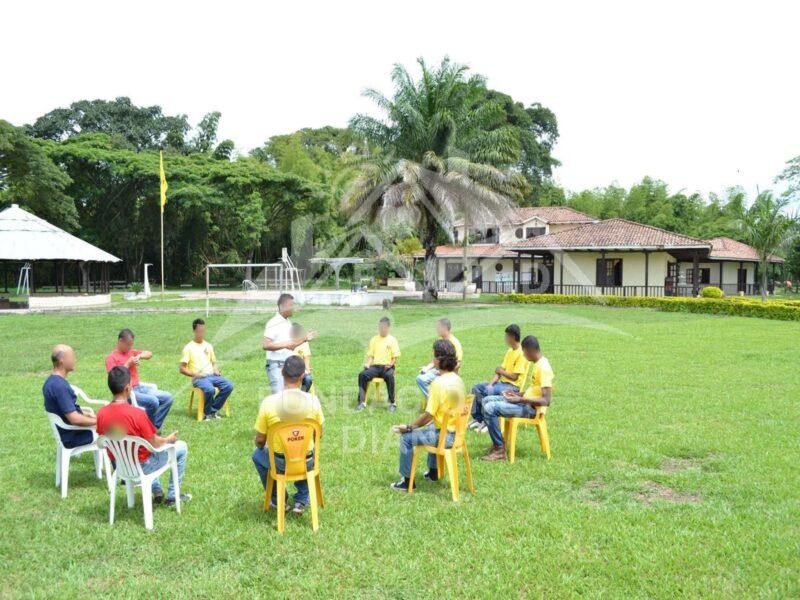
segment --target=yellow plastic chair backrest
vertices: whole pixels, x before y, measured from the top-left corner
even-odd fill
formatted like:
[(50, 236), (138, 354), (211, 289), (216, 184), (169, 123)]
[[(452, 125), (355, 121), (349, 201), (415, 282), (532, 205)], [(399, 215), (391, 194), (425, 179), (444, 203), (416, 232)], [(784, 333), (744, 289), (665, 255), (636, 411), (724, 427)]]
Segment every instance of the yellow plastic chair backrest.
[[(448, 404), (450, 408), (448, 411), (448, 421), (445, 427), (441, 427), (437, 447), (437, 451), (443, 451), (446, 447), (446, 438), (450, 425), (454, 426), (455, 432), (452, 448), (458, 449), (463, 445), (465, 437), (472, 406), (474, 399), (473, 394), (466, 397), (452, 398), (448, 397)], [(448, 396), (456, 391), (447, 391)]]
[[(304, 479), (307, 472), (306, 463), (309, 450), (313, 441), (314, 464), (316, 469), (319, 463), (318, 459), (321, 430), (319, 423), (311, 419), (304, 419), (293, 422), (279, 422), (269, 427), (267, 439), (270, 464), (275, 465), (275, 454), (280, 453), (284, 455), (286, 467), (283, 475), (290, 480), (295, 478)], [(281, 474), (276, 474), (279, 478)]]

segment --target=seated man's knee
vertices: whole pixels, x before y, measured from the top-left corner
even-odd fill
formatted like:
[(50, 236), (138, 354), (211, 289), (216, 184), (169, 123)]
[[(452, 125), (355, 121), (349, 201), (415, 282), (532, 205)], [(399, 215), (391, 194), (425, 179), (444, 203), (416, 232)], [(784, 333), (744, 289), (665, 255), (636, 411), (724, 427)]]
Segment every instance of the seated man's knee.
[(179, 440), (175, 442), (176, 456), (184, 456), (188, 455), (188, 445), (184, 440)]
[(483, 393), (483, 384), (474, 384), (471, 390), (473, 394), (478, 395), (479, 395)]
[(498, 409), (499, 405), (496, 401), (491, 401), (483, 404), (483, 411), (486, 416), (495, 416), (499, 414)]

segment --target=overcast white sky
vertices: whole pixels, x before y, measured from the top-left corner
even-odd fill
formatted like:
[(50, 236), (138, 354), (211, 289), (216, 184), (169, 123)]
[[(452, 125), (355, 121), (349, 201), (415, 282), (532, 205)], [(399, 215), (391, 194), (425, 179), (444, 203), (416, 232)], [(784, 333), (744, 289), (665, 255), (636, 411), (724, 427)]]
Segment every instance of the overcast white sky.
[(79, 99), (129, 96), (139, 105), (160, 104), (168, 114), (187, 113), (194, 124), (208, 111), (221, 110), (220, 138), (233, 138), (241, 152), (259, 145), (271, 135), (326, 125), (344, 126), (354, 113), (372, 109), (361, 93), (366, 86), (391, 91), (389, 75), (393, 62), (411, 65), (419, 55), (434, 63), (445, 53), (488, 77), (489, 85), (527, 104), (538, 100), (556, 112), (562, 134), (555, 153), (564, 165), (557, 170), (557, 181), (574, 190), (617, 182), (627, 186), (648, 174), (666, 180), (674, 190), (710, 192), (740, 183), (750, 190), (769, 188), (787, 160), (800, 153), (800, 80), (798, 74), (800, 2), (714, 2), (710, 1), (584, 2), (429, 1), (381, 2), (187, 2), (163, 1), (44, 2), (5, 2), (2, 8), (0, 117), (21, 125), (50, 110)]

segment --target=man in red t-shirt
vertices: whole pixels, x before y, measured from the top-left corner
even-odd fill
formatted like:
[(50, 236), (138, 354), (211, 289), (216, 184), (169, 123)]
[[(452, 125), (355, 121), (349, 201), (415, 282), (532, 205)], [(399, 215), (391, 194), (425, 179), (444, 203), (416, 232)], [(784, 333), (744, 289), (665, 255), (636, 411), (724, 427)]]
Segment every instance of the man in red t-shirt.
[(173, 396), (167, 392), (158, 389), (152, 385), (139, 383), (138, 366), (141, 360), (149, 360), (154, 355), (150, 351), (134, 349), (134, 333), (129, 329), (125, 328), (119, 332), (117, 346), (105, 359), (105, 365), (107, 373), (115, 366), (125, 366), (130, 372), (132, 389), (136, 397), (137, 404), (144, 408), (156, 429), (160, 429), (170, 410), (173, 400)]
[[(125, 366), (114, 366), (108, 373), (108, 386), (113, 395), (113, 401), (99, 410), (97, 414), (97, 435), (126, 435), (139, 437), (149, 442), (156, 450), (167, 444), (175, 444), (179, 482), (182, 486), (188, 448), (185, 442), (177, 440), (177, 431), (165, 437), (159, 436), (155, 427), (143, 411), (128, 404), (131, 388), (131, 373)], [(167, 464), (168, 455), (167, 451), (151, 453), (147, 448), (139, 447), (139, 460), (143, 471), (146, 475)], [(152, 484), (154, 502), (159, 503), (165, 499), (160, 481), (156, 478)], [(175, 503), (174, 484), (171, 475), (165, 503), (170, 506)], [(181, 501), (188, 501), (192, 496), (188, 494), (181, 494)]]

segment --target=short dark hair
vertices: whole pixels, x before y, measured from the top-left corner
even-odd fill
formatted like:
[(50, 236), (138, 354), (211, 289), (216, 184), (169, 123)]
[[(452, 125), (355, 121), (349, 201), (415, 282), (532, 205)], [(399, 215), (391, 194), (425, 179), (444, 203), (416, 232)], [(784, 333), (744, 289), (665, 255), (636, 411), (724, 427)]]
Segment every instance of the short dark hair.
[(525, 337), (522, 341), (522, 345), (523, 349), (540, 351), (540, 345), (538, 339), (534, 336), (530, 335)]
[(391, 325), (391, 321), (389, 318), (389, 317), (384, 316), (379, 319), (379, 323), (384, 323), (387, 325)]
[(205, 321), (200, 318), (196, 318), (192, 323), (192, 329), (194, 330), (200, 325), (205, 325)]
[(288, 293), (281, 293), (278, 298), (277, 303), (278, 307), (280, 307), (290, 300), (294, 300), (294, 296)]
[(282, 374), (285, 379), (289, 381), (294, 382), (301, 378), (305, 372), (305, 362), (301, 357), (294, 355), (287, 358), (282, 369)]
[(123, 392), (126, 386), (130, 384), (131, 380), (131, 377), (129, 369), (123, 366), (115, 366), (109, 371), (107, 380), (108, 382), (108, 386), (112, 394), (119, 394)]
[(135, 336), (132, 330), (128, 328), (124, 328), (119, 332), (118, 336), (118, 340), (129, 339), (133, 339), (136, 337)]
[(436, 340), (433, 345), (433, 352), (435, 357), (439, 363), (439, 368), (445, 371), (451, 371), (455, 370), (457, 363), (456, 351), (454, 345), (448, 340)]
[(520, 342), (521, 334), (519, 326), (515, 324), (511, 324), (505, 328), (505, 333), (514, 337), (515, 341)]
[(439, 319), (438, 323), (445, 327), (448, 331), (450, 331), (452, 326), (451, 321), (447, 318), (442, 318), (440, 319)]

